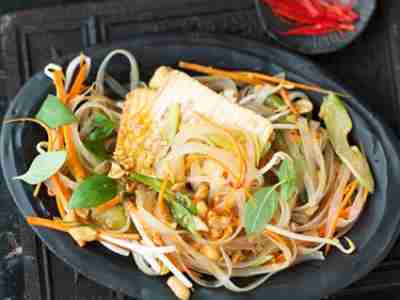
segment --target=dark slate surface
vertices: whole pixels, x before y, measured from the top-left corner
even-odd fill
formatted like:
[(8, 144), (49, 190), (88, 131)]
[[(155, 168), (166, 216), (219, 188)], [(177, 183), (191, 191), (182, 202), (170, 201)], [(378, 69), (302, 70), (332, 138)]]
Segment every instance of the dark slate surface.
[[(2, 115), (9, 101), (16, 93), (21, 84), (36, 71), (42, 68), (57, 55), (75, 53), (92, 45), (131, 38), (143, 33), (176, 31), (180, 32), (195, 31), (230, 34), (268, 42), (257, 22), (252, 0), (213, 1), (209, 0), (171, 0), (167, 1), (129, 0), (85, 2), (81, 5), (70, 4), (77, 1), (55, 1), (42, 0), (36, 2), (45, 5), (58, 4), (54, 7), (20, 11), (15, 14), (5, 15), (0, 20), (0, 110)], [(123, 299), (123, 295), (116, 293), (80, 276), (50, 253), (33, 235), (32, 231), (20, 218), (2, 180), (0, 186), (0, 256), (10, 255), (0, 266), (0, 299), (17, 295), (15, 299), (53, 300), (86, 299), (90, 300), (111, 299)], [(340, 52), (312, 58), (355, 91), (400, 135), (399, 105), (400, 71), (400, 47), (399, 18), (400, 4), (398, 0), (379, 1), (378, 10), (366, 32), (356, 42)], [(400, 244), (397, 244), (383, 264), (362, 280), (332, 297), (339, 300), (356, 299), (400, 299)], [(17, 285), (10, 285), (6, 278), (16, 279)], [(17, 8), (22, 2), (16, 1), (8, 8)], [(23, 256), (18, 254), (19, 245), (23, 246)], [(18, 272), (22, 265), (25, 272)], [(71, 3), (65, 7), (64, 2)]]

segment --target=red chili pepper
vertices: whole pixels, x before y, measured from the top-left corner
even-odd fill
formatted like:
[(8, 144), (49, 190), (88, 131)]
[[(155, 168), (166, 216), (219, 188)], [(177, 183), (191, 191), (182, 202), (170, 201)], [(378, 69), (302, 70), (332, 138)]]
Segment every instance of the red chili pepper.
[(297, 27), (293, 29), (291, 29), (285, 32), (282, 32), (282, 35), (289, 36), (297, 35), (300, 36), (313, 36), (317, 35), (319, 36), (324, 35), (342, 30), (343, 31), (353, 31), (355, 30), (354, 25), (348, 24), (340, 24), (334, 23), (327, 22), (323, 23), (320, 23), (312, 25)]
[(283, 34), (288, 35), (323, 35), (337, 31), (345, 31), (354, 30), (354, 22), (358, 20), (359, 16), (353, 9), (353, 7), (357, 0), (352, 0), (348, 3), (344, 4), (339, 0), (262, 0), (272, 9), (273, 13), (280, 17), (292, 22), (297, 26)]

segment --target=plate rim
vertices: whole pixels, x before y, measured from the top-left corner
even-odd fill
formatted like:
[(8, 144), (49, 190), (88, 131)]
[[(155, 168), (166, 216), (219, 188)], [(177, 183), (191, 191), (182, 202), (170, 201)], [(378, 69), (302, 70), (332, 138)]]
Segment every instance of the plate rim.
[[(141, 37), (147, 39), (146, 43), (178, 43), (184, 41), (194, 45), (205, 46), (218, 46), (241, 52), (247, 52), (254, 56), (260, 56), (260, 53), (248, 50), (237, 49), (237, 45), (244, 45), (258, 47), (259, 49), (272, 50), (285, 56), (293, 58), (300, 61), (310, 67), (320, 75), (338, 87), (338, 90), (347, 90), (354, 97), (354, 93), (333, 76), (323, 70), (315, 64), (301, 56), (289, 52), (271, 45), (226, 35), (218, 35), (198, 33), (175, 34), (177, 33), (161, 34), (155, 34), (146, 34)], [(50, 235), (54, 237), (62, 233), (55, 232), (40, 228), (32, 227), (35, 232), (51, 251), (74, 269), (81, 273), (85, 276), (112, 289), (121, 289), (112, 284), (112, 280), (108, 281), (107, 276), (100, 278), (95, 274), (86, 266), (80, 265), (73, 261), (74, 255), (63, 255), (55, 250), (52, 244), (51, 245), (45, 237)], [(326, 289), (329, 294), (350, 284), (366, 274), (382, 260), (390, 250), (400, 232), (397, 228), (400, 221), (400, 210), (397, 217), (396, 225), (392, 225), (392, 232), (386, 236), (384, 245), (375, 256), (373, 262), (368, 264), (345, 284), (342, 283), (335, 288)], [(34, 212), (32, 207), (28, 208), (23, 205), (16, 199), (15, 195), (20, 189), (24, 190), (23, 184), (12, 181), (7, 175), (6, 166), (10, 164), (6, 160), (6, 144), (3, 124), (0, 143), (1, 150), (0, 155), (1, 166), (8, 189), (22, 214), (25, 216)], [(385, 134), (392, 137), (389, 143), (393, 149), (400, 149), (400, 144), (393, 132), (379, 116), (373, 116), (374, 121), (380, 124)], [(93, 47), (84, 50), (88, 53), (93, 53), (107, 49), (112, 49), (117, 47), (134, 43), (132, 39)], [(15, 105), (24, 88), (36, 78), (43, 76), (43, 72), (39, 72), (26, 82), (24, 86), (10, 104), (5, 116), (9, 116), (12, 112)], [(368, 105), (355, 101), (355, 108), (362, 117), (371, 115)], [(133, 287), (133, 290), (122, 289), (126, 294), (139, 296), (139, 298), (146, 298), (145, 295), (139, 295), (142, 289)], [(312, 297), (327, 296), (317, 294)]]

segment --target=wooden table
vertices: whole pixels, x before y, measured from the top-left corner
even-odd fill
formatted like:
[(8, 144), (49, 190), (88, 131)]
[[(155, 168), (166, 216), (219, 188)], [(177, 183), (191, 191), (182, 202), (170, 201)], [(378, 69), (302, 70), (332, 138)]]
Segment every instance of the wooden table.
[[(4, 112), (8, 102), (16, 93), (18, 89), (35, 71), (39, 70), (56, 56), (79, 52), (83, 49), (100, 43), (109, 42), (131, 38), (141, 33), (174, 31), (183, 32), (194, 31), (231, 34), (266, 42), (271, 42), (265, 36), (257, 22), (252, 0), (213, 1), (209, 0), (171, 0), (167, 1), (129, 0), (86, 2), (80, 5), (58, 6), (27, 11), (22, 11), (12, 15), (3, 16), (0, 21), (0, 111)], [(324, 55), (312, 58), (355, 91), (376, 114), (380, 116), (400, 135), (399, 101), (400, 97), (400, 27), (400, 1), (396, 0), (379, 1), (378, 10), (366, 32), (354, 43), (347, 48), (334, 54)], [(18, 256), (25, 267), (22, 280), (17, 281), (17, 288), (13, 291), (27, 299), (42, 300), (97, 299), (123, 299), (123, 295), (100, 286), (80, 276), (53, 255), (39, 242), (30, 229), (19, 216), (2, 179), (0, 191), (0, 255), (9, 251), (2, 242), (6, 236), (13, 236), (23, 248), (23, 256)], [(365, 278), (332, 297), (340, 299), (375, 299), (380, 298), (397, 299), (400, 290), (395, 286), (400, 286), (400, 244), (393, 249), (385, 262)], [(6, 275), (0, 268), (0, 290)]]

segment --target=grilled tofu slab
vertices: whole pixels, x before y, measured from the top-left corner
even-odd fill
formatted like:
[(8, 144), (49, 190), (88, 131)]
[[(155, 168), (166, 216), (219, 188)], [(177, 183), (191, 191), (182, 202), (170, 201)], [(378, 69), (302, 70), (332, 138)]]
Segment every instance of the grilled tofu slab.
[(150, 82), (150, 89), (137, 89), (128, 94), (127, 99), (125, 103), (114, 156), (125, 168), (149, 174), (153, 174), (155, 163), (168, 153), (168, 144), (162, 134), (162, 130), (166, 123), (165, 116), (169, 108), (176, 103), (180, 104), (183, 122), (195, 122), (195, 115), (201, 115), (214, 122), (227, 128), (239, 129), (252, 134), (259, 139), (261, 146), (265, 146), (273, 131), (271, 123), (266, 119), (252, 111), (233, 103), (228, 99), (212, 90), (195, 79), (183, 72), (165, 67), (160, 67), (155, 74)]

